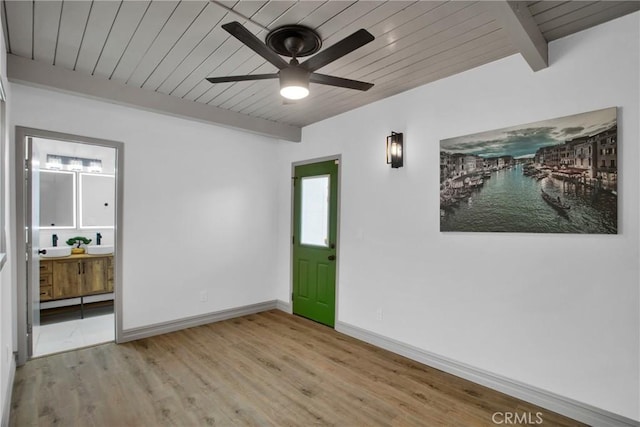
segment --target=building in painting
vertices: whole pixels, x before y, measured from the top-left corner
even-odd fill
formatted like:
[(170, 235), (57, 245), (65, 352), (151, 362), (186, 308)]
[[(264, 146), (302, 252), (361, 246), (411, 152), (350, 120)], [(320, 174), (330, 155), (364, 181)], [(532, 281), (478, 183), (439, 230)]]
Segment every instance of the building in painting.
[(614, 189), (617, 181), (617, 125), (593, 135), (584, 136), (569, 140), (563, 144), (539, 148), (534, 157), (535, 163), (555, 169), (575, 171), (585, 178), (590, 179), (596, 179), (600, 181), (599, 185), (609, 189)]
[(594, 155), (595, 157), (594, 140), (592, 137), (580, 137), (582, 138), (577, 138), (568, 143), (573, 147), (573, 152), (574, 168), (582, 170), (584, 175), (588, 178), (594, 178), (595, 174)]
[(596, 169), (596, 178), (601, 181), (601, 185), (605, 188), (616, 190), (617, 182), (617, 125), (611, 128), (594, 136), (595, 142), (595, 147), (597, 158)]
[(495, 170), (505, 168), (514, 165), (516, 162), (513, 156), (508, 155), (492, 157), (485, 157), (473, 154), (451, 153), (444, 151), (440, 151), (440, 182), (442, 183), (448, 179), (460, 177), (460, 176), (478, 174), (490, 170)]

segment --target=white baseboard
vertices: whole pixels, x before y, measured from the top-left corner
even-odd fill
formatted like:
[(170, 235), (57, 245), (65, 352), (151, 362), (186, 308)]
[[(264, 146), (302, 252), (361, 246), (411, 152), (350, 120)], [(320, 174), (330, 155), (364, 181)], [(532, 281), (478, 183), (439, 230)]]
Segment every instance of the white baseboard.
[(276, 300), (276, 308), (279, 310), (287, 313), (292, 314), (292, 307), (291, 303), (283, 301), (284, 300)]
[(2, 427), (6, 427), (9, 426), (12, 395), (13, 388), (16, 370), (16, 362), (15, 357), (13, 354), (10, 359), (9, 374), (7, 384), (7, 388), (4, 394), (5, 398), (3, 404), (3, 408), (1, 424)]
[(173, 321), (164, 322), (142, 327), (124, 330), (119, 343), (131, 341), (176, 331), (188, 328), (238, 317), (278, 308), (276, 300), (269, 301), (215, 312), (190, 317)]
[(335, 327), (336, 331), (432, 367), (493, 389), (579, 421), (595, 426), (606, 427), (640, 427), (640, 422), (577, 401), (516, 381), (449, 359), (343, 322), (337, 321)]

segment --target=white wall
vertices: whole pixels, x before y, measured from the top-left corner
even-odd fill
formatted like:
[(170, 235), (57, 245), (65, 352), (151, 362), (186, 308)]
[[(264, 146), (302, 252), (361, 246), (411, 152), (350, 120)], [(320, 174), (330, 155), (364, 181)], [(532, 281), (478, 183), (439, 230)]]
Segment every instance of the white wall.
[[(275, 289), (275, 253), (270, 249), (277, 236), (277, 188), (275, 173), (278, 141), (250, 134), (46, 90), (12, 84), (12, 127), (16, 125), (124, 142), (125, 159), (123, 280), (124, 330), (274, 299)], [(200, 302), (200, 293), (208, 292), (208, 301)]]
[[(290, 300), (290, 162), (341, 153), (342, 159), (340, 246), (338, 289), (338, 320), (478, 368), (640, 421), (639, 370), (639, 158), (639, 13), (634, 14), (549, 44), (551, 67), (534, 74), (519, 54), (416, 89), (305, 128), (302, 143), (281, 146), (278, 299)], [(619, 235), (566, 235), (439, 233), (439, 140), (446, 138), (610, 107), (619, 106), (620, 158)], [(392, 131), (405, 132), (405, 167), (394, 171), (384, 161), (384, 138)], [(383, 309), (383, 320), (376, 320), (376, 310)]]

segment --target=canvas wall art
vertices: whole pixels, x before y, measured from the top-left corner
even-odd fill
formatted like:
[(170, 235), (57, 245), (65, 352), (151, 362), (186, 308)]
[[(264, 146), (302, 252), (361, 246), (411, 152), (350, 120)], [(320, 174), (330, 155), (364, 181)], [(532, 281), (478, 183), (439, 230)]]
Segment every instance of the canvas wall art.
[(617, 110), (613, 107), (606, 109), (470, 135), (440, 140), (440, 231), (483, 232), (573, 233), (617, 234), (618, 165)]

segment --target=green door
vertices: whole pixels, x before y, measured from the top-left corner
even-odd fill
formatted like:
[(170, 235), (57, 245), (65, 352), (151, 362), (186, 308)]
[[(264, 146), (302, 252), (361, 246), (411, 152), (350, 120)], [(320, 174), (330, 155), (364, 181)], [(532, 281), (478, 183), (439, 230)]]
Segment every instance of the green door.
[(336, 264), (338, 160), (304, 165), (295, 167), (294, 188), (294, 224), (293, 247), (293, 293), (292, 297), (293, 313), (333, 327), (335, 322), (335, 298)]

